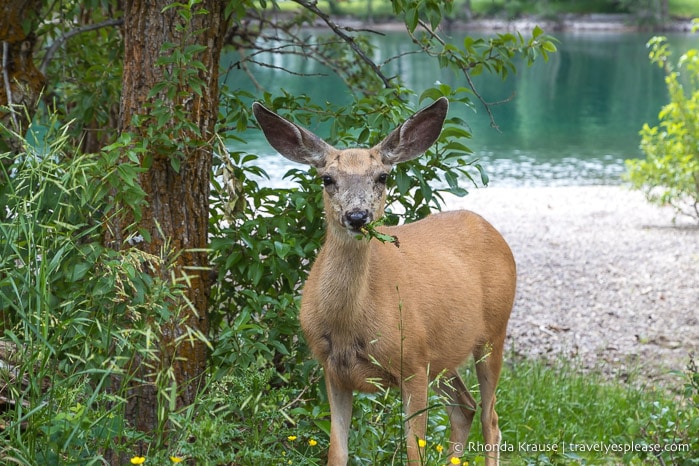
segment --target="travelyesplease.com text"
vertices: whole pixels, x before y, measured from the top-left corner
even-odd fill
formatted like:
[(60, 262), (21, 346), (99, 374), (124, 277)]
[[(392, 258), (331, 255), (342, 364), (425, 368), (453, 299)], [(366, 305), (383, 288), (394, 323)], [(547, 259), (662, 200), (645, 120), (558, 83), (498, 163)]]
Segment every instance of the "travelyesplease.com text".
[[(584, 443), (565, 443), (567, 442), (546, 444), (519, 442), (514, 443), (504, 441), (499, 446), (473, 442), (468, 443), (464, 453), (489, 453), (497, 451), (502, 452), (554, 453), (566, 454), (567, 453), (597, 453), (606, 455), (615, 454), (621, 454), (645, 452), (651, 453), (672, 452), (690, 452), (690, 445), (686, 444), (671, 444), (663, 445), (659, 444), (637, 443), (606, 443), (602, 442)], [(459, 453), (459, 448), (454, 449)]]

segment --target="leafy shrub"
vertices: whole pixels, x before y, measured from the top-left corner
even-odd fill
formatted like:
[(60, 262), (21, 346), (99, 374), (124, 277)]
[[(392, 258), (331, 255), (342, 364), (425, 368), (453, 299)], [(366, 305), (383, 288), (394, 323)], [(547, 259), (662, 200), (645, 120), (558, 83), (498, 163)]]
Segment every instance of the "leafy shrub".
[[(0, 288), (1, 346), (21, 355), (0, 371), (5, 409), (0, 415), (2, 455), (4, 460), (28, 464), (87, 464), (102, 461), (107, 450), (127, 451), (134, 440), (144, 436), (123, 422), (126, 388), (134, 375), (130, 365), (139, 360), (144, 380), (154, 383), (162, 402), (162, 422), (166, 425), (172, 393), (167, 364), (162, 364), (157, 343), (181, 310), (173, 306), (182, 290), (182, 284), (159, 280), (149, 274), (147, 264), (167, 266), (171, 252), (163, 251), (162, 257), (151, 257), (136, 249), (117, 251), (101, 246), (103, 216), (119, 187), (132, 194), (137, 171), (127, 163), (115, 164), (117, 159), (108, 153), (83, 155), (70, 155), (67, 129), (51, 124), (42, 144), (27, 145), (21, 154), (0, 154), (3, 170), (0, 174)], [(153, 444), (161, 443), (167, 431), (153, 432)]]
[(628, 172), (626, 176), (634, 188), (642, 190), (650, 202), (661, 205), (671, 205), (677, 213), (692, 217), (699, 221), (699, 49), (691, 49), (681, 56), (676, 68), (670, 63), (670, 54), (664, 37), (654, 37), (648, 44), (651, 49), (650, 60), (665, 70), (670, 102), (659, 113), (660, 125), (652, 127), (645, 123), (641, 132), (641, 148), (646, 156), (645, 160), (627, 160)]

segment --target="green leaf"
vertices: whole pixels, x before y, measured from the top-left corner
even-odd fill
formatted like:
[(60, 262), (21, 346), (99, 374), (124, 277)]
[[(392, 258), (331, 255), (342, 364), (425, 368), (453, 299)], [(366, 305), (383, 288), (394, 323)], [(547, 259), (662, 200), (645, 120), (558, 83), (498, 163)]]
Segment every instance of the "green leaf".
[(450, 125), (444, 128), (442, 132), (442, 136), (446, 138), (464, 138), (471, 139), (471, 134), (466, 128)]
[(68, 275), (68, 280), (72, 282), (76, 282), (84, 278), (89, 270), (92, 268), (92, 264), (87, 262), (78, 263), (73, 267)]
[(357, 239), (365, 239), (369, 240), (374, 238), (383, 243), (393, 243), (396, 247), (400, 247), (399, 238), (395, 236), (386, 234), (378, 231), (376, 227), (383, 225), (386, 220), (383, 218), (375, 222), (370, 223), (361, 229), (361, 234), (357, 235)]
[(286, 255), (290, 252), (291, 248), (292, 247), (288, 244), (283, 243), (279, 241), (275, 241), (274, 244), (275, 251), (276, 255), (282, 258), (286, 257)]
[(436, 100), (440, 98), (445, 95), (439, 89), (435, 88), (430, 88), (423, 91), (423, 92), (419, 97), (419, 102), (421, 103), (426, 99)]
[(545, 51), (553, 53), (557, 51), (557, 48), (555, 44), (551, 41), (544, 41), (541, 45), (541, 46)]
[(481, 181), (486, 187), (489, 183), (489, 177), (484, 168), (479, 164), (474, 164), (475, 168), (477, 168), (480, 174), (481, 178)]
[(405, 172), (401, 170), (397, 170), (394, 178), (396, 183), (396, 187), (399, 193), (404, 194), (408, 193), (409, 190), (412, 183), (412, 180), (409, 175)]
[(417, 7), (406, 10), (405, 15), (405, 22), (408, 29), (411, 33), (415, 31), (419, 21), (419, 13)]
[(176, 173), (179, 173), (181, 168), (181, 161), (182, 163), (181, 157), (177, 154), (172, 154), (170, 158), (171, 166)]
[(448, 192), (458, 197), (464, 197), (468, 195), (468, 191), (465, 189), (460, 187), (456, 187), (454, 188), (450, 188), (445, 191)]

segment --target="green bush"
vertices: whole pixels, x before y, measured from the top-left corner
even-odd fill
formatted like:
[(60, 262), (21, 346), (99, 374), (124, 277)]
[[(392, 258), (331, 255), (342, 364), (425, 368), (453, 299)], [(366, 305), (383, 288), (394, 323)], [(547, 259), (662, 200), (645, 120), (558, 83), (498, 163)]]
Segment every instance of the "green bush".
[(157, 380), (155, 388), (162, 399), (163, 430), (152, 434), (153, 445), (163, 444), (172, 393), (167, 367), (159, 360), (158, 341), (180, 310), (171, 303), (180, 302), (181, 284), (162, 281), (148, 273), (148, 263), (166, 267), (172, 253), (164, 250), (162, 257), (151, 257), (134, 248), (118, 251), (101, 246), (104, 217), (115, 195), (135, 196), (134, 181), (138, 169), (127, 163), (116, 164), (118, 157), (111, 153), (76, 155), (67, 143), (69, 130), (51, 122), (47, 134), (18, 154), (1, 154), (0, 191), (0, 322), (3, 366), (0, 370), (0, 393), (7, 401), (0, 415), (0, 456), (4, 461), (22, 464), (93, 464), (102, 462), (108, 450), (129, 452), (132, 442), (144, 436), (123, 422), (126, 387), (132, 376), (131, 366), (137, 359), (147, 377)]
[(649, 201), (656, 204), (672, 206), (678, 214), (687, 215), (699, 221), (699, 49), (690, 49), (680, 57), (676, 67), (671, 64), (669, 50), (664, 37), (657, 37), (649, 41), (651, 61), (665, 70), (667, 87), (670, 101), (659, 113), (659, 126), (644, 125), (641, 131), (641, 148), (647, 157), (643, 160), (628, 160), (626, 178), (634, 188), (642, 190)]

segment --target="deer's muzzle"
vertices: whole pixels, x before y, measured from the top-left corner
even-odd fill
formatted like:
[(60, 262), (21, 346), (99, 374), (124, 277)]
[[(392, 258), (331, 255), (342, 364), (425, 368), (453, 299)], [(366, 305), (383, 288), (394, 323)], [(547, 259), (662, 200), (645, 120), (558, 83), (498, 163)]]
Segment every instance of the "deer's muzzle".
[(348, 212), (344, 215), (344, 225), (349, 228), (355, 231), (359, 232), (364, 226), (368, 225), (371, 221), (371, 216), (368, 210), (360, 210), (356, 209)]

